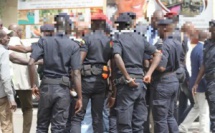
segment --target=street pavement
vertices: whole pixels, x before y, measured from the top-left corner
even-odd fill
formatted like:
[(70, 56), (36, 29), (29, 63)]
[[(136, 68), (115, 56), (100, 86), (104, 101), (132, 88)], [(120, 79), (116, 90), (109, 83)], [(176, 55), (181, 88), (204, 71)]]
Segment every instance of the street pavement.
[[(23, 121), (22, 116), (22, 112), (20, 108), (19, 107), (13, 115), (14, 117), (13, 121), (14, 119), (14, 130), (15, 132), (13, 133), (22, 133), (22, 125)], [(35, 133), (36, 131), (36, 121), (37, 117), (36, 119), (37, 114), (37, 110), (38, 109), (34, 108), (33, 113), (33, 119), (31, 131), (30, 133)], [(190, 129), (190, 132), (188, 133), (199, 133), (198, 131), (199, 123), (195, 122), (196, 123), (193, 123)], [(0, 132), (1, 133), (1, 130)]]

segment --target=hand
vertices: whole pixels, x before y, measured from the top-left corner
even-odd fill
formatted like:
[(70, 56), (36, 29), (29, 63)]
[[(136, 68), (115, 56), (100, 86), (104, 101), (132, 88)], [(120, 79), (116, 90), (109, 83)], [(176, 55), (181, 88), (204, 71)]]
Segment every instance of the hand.
[(115, 102), (115, 98), (110, 96), (108, 100), (108, 107), (111, 108), (114, 106)]
[(82, 99), (78, 99), (76, 102), (75, 109), (75, 114), (76, 114), (81, 111), (82, 107)]
[(32, 89), (32, 95), (34, 95), (38, 100), (39, 98), (39, 90), (37, 86), (34, 86)]
[(17, 105), (15, 101), (11, 101), (10, 104), (10, 109), (14, 111), (16, 111)]
[(140, 84), (135, 82), (135, 81), (136, 80), (132, 78), (130, 83), (128, 84), (130, 88), (131, 87), (138, 87), (139, 85)]
[(151, 75), (147, 75), (143, 78), (143, 82), (147, 83), (151, 83)]
[(198, 84), (194, 84), (193, 88), (192, 89), (193, 98), (195, 96), (197, 88), (198, 88)]

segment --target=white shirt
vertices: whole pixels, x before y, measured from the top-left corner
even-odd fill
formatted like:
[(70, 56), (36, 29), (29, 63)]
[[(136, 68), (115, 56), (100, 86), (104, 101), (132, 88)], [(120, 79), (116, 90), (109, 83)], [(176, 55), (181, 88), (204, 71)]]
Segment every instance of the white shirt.
[(186, 67), (189, 74), (190, 77), (192, 73), (191, 70), (191, 54), (192, 50), (191, 41), (189, 38), (188, 43), (188, 51), (186, 55)]
[[(31, 88), (30, 84), (29, 71), (28, 66), (21, 65), (15, 64), (14, 65), (11, 61), (10, 64), (10, 66), (12, 74), (12, 79), (15, 91), (16, 90), (30, 90)], [(10, 40), (9, 45), (13, 46), (18, 45), (24, 45), (21, 43), (21, 39), (18, 37), (11, 37)], [(11, 51), (9, 52), (11, 53), (15, 53), (15, 55), (20, 56), (18, 57), (29, 59), (27, 55), (28, 54)]]

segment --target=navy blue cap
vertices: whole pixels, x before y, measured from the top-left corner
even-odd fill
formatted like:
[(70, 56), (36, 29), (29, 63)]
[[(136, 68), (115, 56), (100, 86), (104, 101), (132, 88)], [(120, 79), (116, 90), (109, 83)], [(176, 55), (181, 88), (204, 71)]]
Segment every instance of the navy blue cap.
[(132, 18), (128, 15), (130, 14), (124, 13), (122, 13), (122, 15), (121, 13), (115, 22), (116, 23), (124, 23), (131, 24), (132, 22)]
[(158, 25), (168, 25), (173, 23), (174, 21), (171, 19), (161, 19), (163, 20), (158, 21)]
[(42, 26), (41, 25), (40, 29), (42, 32), (47, 31), (54, 31), (54, 26), (50, 24), (46, 24)]
[(70, 16), (66, 13), (58, 13), (60, 14), (56, 15), (56, 17), (62, 17), (66, 19), (66, 20), (70, 18)]
[(209, 22), (209, 26), (214, 27), (215, 27), (215, 20), (213, 20)]

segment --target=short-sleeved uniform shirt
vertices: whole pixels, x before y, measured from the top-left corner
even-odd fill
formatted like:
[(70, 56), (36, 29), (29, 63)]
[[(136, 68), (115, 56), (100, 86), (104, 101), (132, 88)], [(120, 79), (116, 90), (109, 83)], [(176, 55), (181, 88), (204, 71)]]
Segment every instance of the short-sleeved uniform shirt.
[[(188, 51), (188, 39), (183, 33), (182, 35), (180, 29), (175, 29), (173, 36), (173, 37), (179, 41), (180, 42), (182, 42), (180, 44), (182, 48), (181, 51), (180, 56), (180, 60), (181, 64), (185, 64), (185, 58), (186, 54)], [(182, 36), (183, 34), (183, 38)]]
[(110, 58), (111, 60), (112, 53), (111, 55), (112, 50), (112, 46), (110, 44), (110, 39), (103, 31), (99, 31), (99, 30), (92, 33), (91, 33), (83, 38), (84, 42), (85, 42), (84, 45), (81, 46), (80, 50), (86, 52), (87, 54), (87, 55), (83, 63), (84, 64), (92, 64), (90, 65), (96, 64), (107, 65), (107, 61), (108, 62)]
[(43, 73), (45, 77), (55, 78), (59, 78), (63, 76), (68, 76), (69, 78), (69, 68), (73, 69), (71, 70), (76, 70), (81, 68), (80, 49), (78, 45), (67, 36), (60, 33), (58, 33), (54, 36), (50, 37), (42, 37), (38, 42), (37, 46), (31, 55), (31, 59), (32, 58), (37, 61), (39, 59), (42, 57), (44, 61), (44, 66)]
[(164, 73), (169, 72), (173, 72), (179, 68), (180, 64), (180, 53), (181, 55), (180, 51), (181, 49), (180, 42), (171, 35), (172, 36), (170, 36), (163, 40), (162, 53), (163, 53), (162, 58), (159, 64), (160, 67), (163, 67), (167, 69), (163, 72), (156, 71), (153, 73), (153, 77), (154, 75), (155, 77), (163, 74)]
[[(154, 46), (149, 44), (142, 35), (136, 33), (131, 31), (124, 31), (120, 34), (119, 34), (118, 38), (114, 39), (113, 42), (113, 55), (118, 54), (120, 54), (123, 60), (128, 73), (133, 74), (142, 75), (143, 73), (143, 60), (145, 53), (149, 55), (153, 55), (151, 54), (155, 53), (156, 49)], [(119, 74), (121, 74), (120, 71)]]
[(209, 39), (209, 40), (206, 41), (204, 46), (204, 50), (203, 61), (205, 68), (205, 75), (210, 75), (215, 73), (215, 42), (213, 42), (213, 41)]

